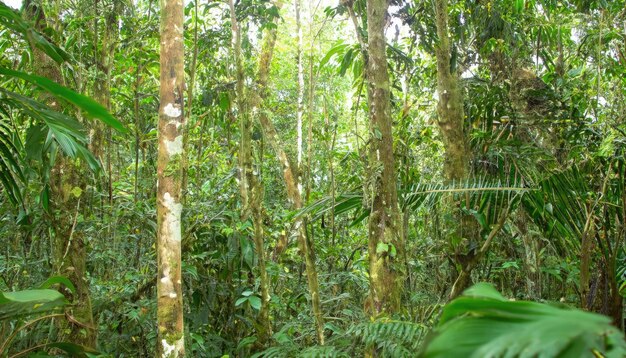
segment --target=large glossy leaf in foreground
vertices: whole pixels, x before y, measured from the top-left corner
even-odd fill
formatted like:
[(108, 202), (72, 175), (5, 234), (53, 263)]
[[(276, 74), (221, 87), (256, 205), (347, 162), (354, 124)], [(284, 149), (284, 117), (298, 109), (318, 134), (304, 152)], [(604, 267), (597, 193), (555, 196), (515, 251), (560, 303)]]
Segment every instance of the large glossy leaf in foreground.
[(574, 309), (570, 309), (529, 301), (508, 301), (489, 284), (479, 284), (467, 290), (460, 298), (449, 303), (444, 309), (440, 322), (428, 340), (422, 353), (421, 357), (474, 357), (478, 358), (501, 357), (538, 357), (542, 358), (555, 357), (626, 357), (626, 343), (621, 332), (611, 324), (608, 317)]
[(64, 306), (69, 303), (62, 294), (55, 290), (49, 289), (37, 289), (35, 290), (30, 290), (0, 293), (0, 320), (10, 319), (33, 314), (51, 311)]

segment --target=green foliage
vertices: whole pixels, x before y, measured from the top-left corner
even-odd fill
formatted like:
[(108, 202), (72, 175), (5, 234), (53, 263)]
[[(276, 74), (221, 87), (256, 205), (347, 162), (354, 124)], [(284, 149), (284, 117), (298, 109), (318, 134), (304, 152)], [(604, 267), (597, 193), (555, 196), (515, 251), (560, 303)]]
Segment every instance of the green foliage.
[(43, 51), (55, 61), (60, 64), (71, 59), (70, 55), (62, 49), (53, 43), (49, 41), (41, 34), (34, 29), (31, 24), (24, 20), (20, 14), (0, 1), (0, 24), (18, 34), (22, 36), (31, 45)]
[(258, 311), (261, 307), (261, 299), (258, 295), (254, 295), (252, 291), (245, 291), (241, 294), (242, 296), (235, 302), (235, 306), (240, 306), (246, 303), (247, 303), (253, 308)]
[(352, 327), (347, 331), (347, 335), (358, 341), (362, 342), (366, 349), (374, 349), (379, 352), (384, 356), (395, 357), (401, 357), (412, 356), (418, 351), (427, 330), (426, 326), (417, 323), (402, 321), (397, 321), (386, 319), (380, 319), (375, 321), (366, 323), (358, 324)]
[[(183, 95), (187, 120), (185, 152), (165, 174), (175, 174), (177, 165), (186, 165), (182, 227), (182, 280), (187, 355), (195, 357), (355, 357), (373, 350), (380, 356), (416, 356), (424, 343), (429, 354), (433, 344), (445, 345), (450, 357), (460, 356), (465, 341), (502, 356), (553, 355), (564, 345), (594, 347), (608, 356), (623, 345), (616, 335), (612, 343), (604, 333), (614, 333), (604, 317), (537, 303), (504, 301), (490, 289), (451, 303), (439, 317), (463, 260), (471, 260), (485, 236), (506, 213), (506, 221), (471, 275), (472, 281), (490, 281), (504, 296), (579, 305), (587, 288), (588, 309), (597, 312), (609, 312), (617, 322), (626, 292), (626, 265), (624, 223), (626, 65), (623, 46), (624, 1), (448, 1), (452, 72), (459, 75), (465, 118), (462, 129), (472, 153), (467, 163), (469, 178), (449, 184), (442, 176), (447, 154), (440, 130), (435, 52), (439, 44), (432, 1), (390, 2), (387, 52), (395, 164), (403, 219), (404, 251), (384, 242), (372, 248), (396, 262), (405, 276), (400, 314), (373, 320), (368, 317), (369, 268), (367, 220), (376, 176), (384, 167), (367, 165), (370, 138), (381, 137), (377, 126), (369, 126), (363, 53), (354, 31), (367, 40), (366, 0), (349, 1), (327, 9), (301, 4), (304, 100), (298, 104), (298, 51), (293, 3), (279, 7), (267, 0), (234, 1), (242, 35), (247, 94), (261, 89), (269, 97), (260, 105), (273, 121), (289, 158), (296, 159), (297, 109), (303, 107), (303, 160), (296, 171), (303, 190), (304, 208), (296, 212), (286, 199), (283, 172), (255, 122), (253, 170), (264, 187), (262, 215), (265, 247), (256, 253), (250, 219), (242, 220), (238, 166), (240, 101), (236, 97), (229, 7), (225, 2), (188, 2), (185, 8), (184, 44), (187, 87)], [(159, 15), (155, 1), (80, 1), (43, 2), (37, 6), (47, 16), (36, 27), (0, 2), (0, 226), (0, 283), (2, 292), (63, 285), (72, 292), (72, 283), (57, 276), (42, 282), (58, 269), (54, 252), (86, 256), (83, 283), (88, 284), (98, 336), (98, 349), (117, 357), (154, 356), (157, 339), (155, 182), (159, 80)], [(32, 306), (6, 326), (17, 330), (10, 355), (52, 341), (65, 333), (44, 316), (63, 320), (62, 307), (29, 315)], [(316, 345), (302, 255), (297, 243), (296, 219), (302, 219), (315, 247), (326, 339), (325, 346)], [(59, 211), (57, 158), (60, 154), (79, 159), (104, 175), (94, 178), (69, 178), (67, 188), (80, 188), (80, 207)], [(274, 334), (265, 346), (256, 337), (260, 285), (258, 259), (265, 254), (270, 288), (269, 314)], [(265, 29), (277, 29), (277, 42), (266, 89), (254, 85), (260, 44)], [(83, 253), (61, 246), (57, 227), (61, 216), (75, 217), (71, 238), (84, 240)], [(59, 65), (59, 85), (33, 75), (43, 52)], [(68, 343), (48, 343), (37, 356), (82, 354)], [(108, 124), (97, 159), (88, 152), (92, 129), (101, 129), (100, 122)], [(582, 254), (589, 254), (589, 286), (582, 287)], [(475, 226), (458, 234), (457, 209)], [(588, 218), (592, 249), (581, 251), (581, 239)], [(110, 117), (85, 96), (92, 93), (110, 109)], [(348, 5), (353, 7), (359, 27), (346, 20)]]
[(29, 290), (13, 292), (6, 292), (0, 293), (0, 320), (14, 319), (25, 316), (47, 312), (62, 308), (69, 303), (62, 294), (55, 290), (49, 289), (39, 289), (37, 290)]
[[(63, 314), (59, 314), (69, 303), (63, 294), (53, 289), (33, 289), (21, 291), (0, 293), (0, 321), (4, 324), (16, 324), (7, 336), (0, 335), (0, 353), (8, 353), (12, 343), (20, 333), (39, 321), (46, 320), (54, 317), (63, 319)], [(96, 350), (69, 342), (44, 342), (34, 347), (15, 354), (20, 355), (29, 352), (37, 352), (31, 356), (44, 357), (50, 357), (44, 352), (49, 349), (54, 349), (62, 351), (73, 357), (93, 357), (102, 356)], [(60, 276), (54, 276), (42, 283), (41, 287), (49, 287), (56, 284), (63, 284), (74, 293), (74, 286), (67, 278)]]
[(527, 301), (510, 301), (506, 299), (490, 285), (482, 283), (466, 290), (463, 295), (445, 306), (439, 323), (427, 340), (422, 355), (424, 357), (546, 357), (579, 357), (583, 354), (588, 355), (601, 355), (607, 357), (620, 357), (626, 354), (626, 343), (621, 332), (611, 324), (610, 318), (578, 310)]
[(0, 67), (0, 74), (10, 78), (15, 78), (24, 80), (40, 88), (57, 97), (75, 105), (88, 116), (99, 120), (114, 129), (125, 134), (129, 131), (103, 107), (94, 100), (88, 97), (75, 92), (46, 78), (13, 70), (6, 68)]
[[(27, 158), (39, 160), (45, 163), (48, 158), (54, 158), (57, 144), (65, 154), (73, 158), (83, 158), (92, 170), (97, 171), (101, 168), (98, 161), (86, 148), (87, 139), (82, 126), (75, 120), (31, 98), (9, 90), (4, 83), (0, 88), (0, 179), (10, 200), (16, 204), (21, 204), (23, 200), (21, 190), (27, 181), (23, 173), (24, 158), (21, 151), (25, 149), (28, 154)], [(7, 68), (0, 64), (0, 75), (7, 79), (23, 80), (53, 95), (74, 105), (88, 116), (96, 119), (123, 133), (128, 130), (102, 106), (88, 97), (73, 91), (46, 78)], [(26, 39), (30, 45), (43, 51), (59, 64), (71, 59), (66, 52), (50, 42), (40, 34), (17, 13), (0, 2), (0, 23)], [(31, 126), (27, 140), (23, 145), (11, 114), (11, 109), (16, 109), (40, 123)], [(48, 176), (47, 172), (50, 168), (44, 163), (44, 180)], [(43, 200), (44, 208), (47, 204), (47, 200)], [(49, 131), (44, 131), (43, 123)]]

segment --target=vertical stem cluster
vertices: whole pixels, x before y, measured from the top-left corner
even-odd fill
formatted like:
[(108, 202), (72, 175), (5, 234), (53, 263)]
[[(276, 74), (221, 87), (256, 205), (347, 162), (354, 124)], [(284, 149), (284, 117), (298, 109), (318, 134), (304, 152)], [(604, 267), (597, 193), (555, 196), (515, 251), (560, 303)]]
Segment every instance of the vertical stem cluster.
[[(294, 209), (299, 210), (304, 206), (298, 182), (297, 169), (293, 167), (281, 142), (273, 122), (269, 118), (262, 102), (267, 96), (267, 88), (270, 66), (276, 41), (276, 30), (272, 29), (266, 32), (259, 62), (259, 70), (257, 84), (258, 88), (253, 97), (253, 110), (257, 115), (266, 139), (274, 150), (282, 167), (283, 176), (287, 189), (287, 195)], [(316, 330), (319, 345), (324, 345), (324, 326), (319, 293), (319, 286), (315, 260), (314, 245), (307, 234), (303, 219), (299, 216), (295, 224), (298, 235), (299, 246), (305, 259), (305, 266)]]
[(262, 185), (253, 170), (252, 155), (252, 135), (253, 127), (249, 110), (250, 106), (245, 91), (245, 76), (243, 64), (241, 42), (241, 33), (233, 0), (229, 0), (233, 41), (233, 46), (236, 69), (236, 97), (241, 136), (238, 159), (240, 178), (240, 192), (242, 203), (241, 220), (247, 220), (251, 215), (254, 231), (254, 241), (258, 262), (258, 267), (262, 302), (257, 322), (257, 331), (258, 341), (262, 346), (267, 342), (272, 332), (269, 316), (269, 280), (266, 268), (266, 256), (264, 242), (264, 233), (262, 208), (264, 191)]
[(183, 143), (183, 131), (185, 119), (183, 114), (184, 98), (183, 0), (161, 0), (160, 92), (160, 101), (158, 131), (157, 184), (157, 252), (158, 270), (157, 293), (158, 353), (160, 357), (179, 357), (184, 355), (184, 337), (181, 262), (181, 214), (182, 210), (181, 195)]

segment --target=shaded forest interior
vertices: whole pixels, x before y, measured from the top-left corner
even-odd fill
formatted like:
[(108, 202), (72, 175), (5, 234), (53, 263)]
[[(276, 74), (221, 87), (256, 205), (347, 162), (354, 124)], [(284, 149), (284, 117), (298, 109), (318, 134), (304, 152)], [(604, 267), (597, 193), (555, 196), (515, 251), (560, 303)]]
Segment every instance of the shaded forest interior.
[(626, 2), (598, 0), (186, 0), (25, 0), (0, 7), (0, 357), (592, 357), (625, 357), (623, 300), (626, 294)]

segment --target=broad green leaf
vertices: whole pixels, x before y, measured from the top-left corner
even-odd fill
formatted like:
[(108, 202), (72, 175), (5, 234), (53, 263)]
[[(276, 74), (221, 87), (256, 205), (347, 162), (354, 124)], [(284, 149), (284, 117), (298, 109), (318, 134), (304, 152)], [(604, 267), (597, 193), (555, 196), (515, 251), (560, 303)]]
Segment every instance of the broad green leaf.
[(606, 357), (623, 357), (626, 353), (626, 343), (621, 332), (612, 325), (608, 317), (573, 309), (562, 308), (540, 303), (525, 301), (507, 301), (491, 285), (483, 283), (470, 288), (460, 297), (452, 301), (445, 307), (439, 323), (423, 350), (421, 357), (467, 357), (471, 358), (496, 357), (537, 357), (541, 358), (593, 356), (592, 351)]
[(52, 285), (57, 284), (62, 284), (66, 287), (73, 293), (77, 292), (76, 291), (75, 287), (71, 281), (67, 278), (63, 276), (52, 276), (42, 283), (39, 287), (41, 289), (47, 289), (51, 287)]
[(245, 302), (248, 301), (248, 297), (242, 297), (240, 298), (235, 302), (235, 306), (239, 306)]
[(470, 297), (485, 297), (494, 299), (499, 300), (506, 300), (490, 283), (481, 282), (474, 285), (463, 292), (463, 296)]
[(240, 239), (241, 253), (242, 256), (244, 261), (249, 267), (249, 268), (253, 268), (254, 266), (254, 260), (255, 256), (254, 247), (251, 241), (245, 237), (241, 237)]
[(390, 249), (389, 254), (391, 258), (392, 256), (392, 258), (396, 256), (397, 252), (395, 245), (391, 244), (390, 245)]
[(36, 290), (30, 290), (11, 292), (0, 293), (0, 320), (13, 319), (22, 316), (45, 312), (64, 307), (68, 303), (64, 296), (56, 290), (46, 289), (38, 289)]
[(260, 310), (261, 306), (261, 299), (257, 296), (249, 296), (248, 299), (248, 301), (252, 307), (253, 308), (256, 310)]

